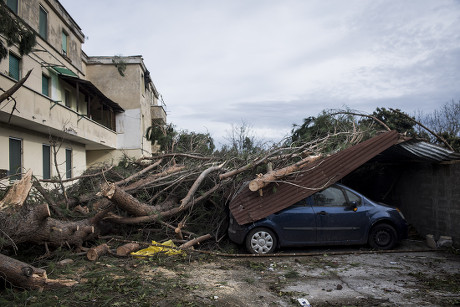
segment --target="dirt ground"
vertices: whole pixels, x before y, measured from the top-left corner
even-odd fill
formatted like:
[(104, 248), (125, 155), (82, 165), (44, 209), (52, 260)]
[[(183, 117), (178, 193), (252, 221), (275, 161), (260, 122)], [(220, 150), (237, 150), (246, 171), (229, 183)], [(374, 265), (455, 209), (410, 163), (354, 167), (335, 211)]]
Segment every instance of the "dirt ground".
[[(460, 305), (460, 256), (447, 252), (404, 252), (408, 249), (414, 250), (413, 245), (406, 242), (400, 249), (400, 253), (344, 255), (328, 255), (332, 250), (320, 250), (322, 256), (225, 259), (190, 267), (188, 283), (192, 286), (193, 301), (207, 305), (222, 306), (302, 306), (301, 301), (306, 307), (306, 300), (313, 306), (447, 306)], [(424, 245), (419, 245), (415, 250), (427, 249)], [(348, 251), (359, 251), (359, 247)]]
[[(460, 255), (453, 250), (445, 251), (429, 251), (423, 242), (404, 241), (398, 248), (397, 252), (387, 253), (374, 253), (365, 247), (329, 248), (311, 248), (299, 250), (283, 250), (275, 257), (225, 257), (200, 254), (177, 256), (160, 255), (150, 259), (118, 258), (107, 255), (93, 263), (83, 257), (73, 256), (73, 263), (60, 267), (55, 260), (62, 260), (66, 255), (40, 263), (40, 267), (45, 268), (50, 278), (72, 279), (78, 281), (77, 286), (49, 291), (25, 291), (7, 286), (0, 290), (0, 306), (193, 306), (307, 306), (307, 300), (312, 307), (323, 306), (451, 306), (460, 305)], [(314, 256), (298, 255), (314, 252)], [(287, 253), (297, 253), (297, 256), (286, 256)]]

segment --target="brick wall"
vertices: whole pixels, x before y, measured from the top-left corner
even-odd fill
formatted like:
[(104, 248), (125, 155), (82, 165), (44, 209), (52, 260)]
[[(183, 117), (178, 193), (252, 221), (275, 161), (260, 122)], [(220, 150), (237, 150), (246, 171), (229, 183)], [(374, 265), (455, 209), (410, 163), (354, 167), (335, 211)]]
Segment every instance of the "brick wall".
[(437, 240), (440, 235), (447, 235), (453, 237), (455, 246), (460, 246), (460, 163), (452, 164), (424, 164), (407, 164), (401, 167), (401, 176), (396, 185), (392, 193), (393, 199), (401, 209), (409, 223), (413, 225), (418, 232), (423, 236), (427, 234), (433, 234)]

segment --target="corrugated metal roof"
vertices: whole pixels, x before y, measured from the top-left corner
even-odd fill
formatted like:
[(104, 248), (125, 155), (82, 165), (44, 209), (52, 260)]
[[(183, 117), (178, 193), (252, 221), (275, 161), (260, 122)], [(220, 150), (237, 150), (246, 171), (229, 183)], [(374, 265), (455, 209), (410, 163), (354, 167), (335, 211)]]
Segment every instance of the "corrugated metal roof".
[(281, 210), (312, 194), (329, 186), (336, 182), (369, 160), (385, 150), (399, 142), (399, 134), (395, 131), (390, 131), (381, 134), (373, 138), (337, 153), (314, 162), (308, 167), (295, 175), (287, 178), (281, 182), (274, 182), (262, 189), (263, 193), (261, 197), (259, 192), (253, 192), (246, 188), (242, 189), (230, 203), (230, 210), (236, 221), (240, 224), (244, 224), (256, 221)]
[(456, 160), (460, 160), (460, 154), (438, 146), (426, 142), (422, 142), (414, 140), (409, 140), (394, 147), (401, 148), (412, 156), (417, 158), (423, 161), (438, 162), (442, 162)]

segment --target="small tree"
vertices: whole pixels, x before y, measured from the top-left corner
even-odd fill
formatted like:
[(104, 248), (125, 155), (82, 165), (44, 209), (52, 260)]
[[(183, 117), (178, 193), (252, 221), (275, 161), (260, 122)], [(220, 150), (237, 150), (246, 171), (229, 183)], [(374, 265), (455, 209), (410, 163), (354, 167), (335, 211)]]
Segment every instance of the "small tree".
[[(453, 99), (451, 102), (446, 103), (432, 113), (425, 116), (421, 115), (418, 116), (418, 121), (419, 121), (428, 127), (437, 134), (446, 140), (446, 141), (455, 151), (460, 152), (460, 101), (455, 102)], [(439, 143), (439, 141), (436, 137), (430, 136), (430, 139), (432, 142)]]

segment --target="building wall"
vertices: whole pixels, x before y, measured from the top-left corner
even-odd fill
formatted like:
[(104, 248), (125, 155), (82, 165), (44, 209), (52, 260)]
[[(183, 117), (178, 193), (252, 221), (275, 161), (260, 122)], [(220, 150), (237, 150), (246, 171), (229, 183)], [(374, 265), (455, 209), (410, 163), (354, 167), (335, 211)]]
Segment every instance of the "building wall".
[[(151, 142), (146, 140), (145, 133), (147, 129), (152, 123), (151, 110), (151, 106), (158, 104), (152, 84), (146, 84), (144, 77), (146, 70), (141, 56), (133, 56), (129, 57), (89, 57), (86, 66), (86, 78), (95, 84), (106, 96), (119, 104), (126, 112), (117, 116), (117, 131), (118, 135), (117, 148), (125, 153), (128, 152), (135, 154), (134, 158), (138, 158), (143, 155), (150, 155), (152, 151)], [(122, 60), (126, 65), (126, 69), (123, 76), (118, 72), (117, 68), (112, 60)]]
[(399, 199), (400, 207), (410, 224), (412, 224), (421, 235), (433, 234), (437, 240), (441, 235), (452, 236), (456, 245), (460, 247), (460, 228), (458, 224), (460, 220), (460, 163), (454, 164), (409, 164), (405, 166), (400, 179), (396, 185), (393, 195), (398, 195)]
[[(34, 175), (39, 178), (43, 178), (43, 164), (42, 145), (50, 145), (49, 136), (44, 134), (34, 132), (20, 127), (16, 127), (0, 123), (0, 158), (0, 169), (5, 170), (9, 169), (9, 138), (21, 139), (22, 143), (22, 160), (23, 172), (32, 169)], [(64, 140), (57, 143), (57, 147), (61, 146), (57, 153), (58, 168), (62, 177), (65, 178), (66, 166), (66, 154), (65, 149), (72, 149), (72, 177), (81, 175), (86, 170), (86, 150), (84, 145)], [(51, 152), (51, 177), (57, 176), (57, 173), (54, 162), (53, 154)]]

